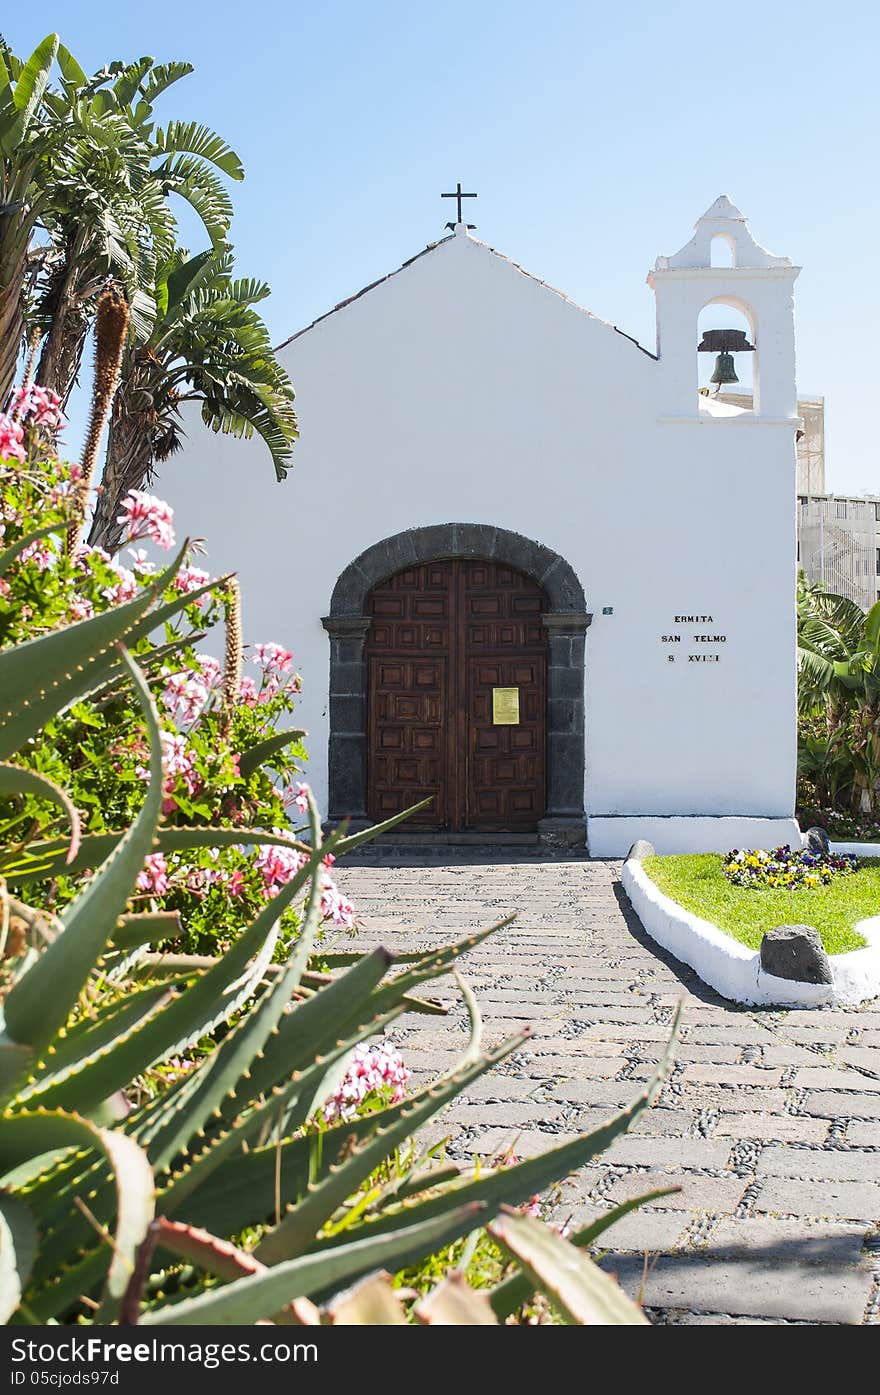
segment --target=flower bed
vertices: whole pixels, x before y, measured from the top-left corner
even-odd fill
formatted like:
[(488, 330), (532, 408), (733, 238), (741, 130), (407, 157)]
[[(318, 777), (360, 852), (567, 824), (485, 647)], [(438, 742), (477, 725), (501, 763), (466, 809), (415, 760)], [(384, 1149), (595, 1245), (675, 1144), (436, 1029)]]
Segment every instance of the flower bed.
[[(622, 884), (646, 932), (675, 957), (695, 969), (700, 978), (726, 998), (749, 1005), (780, 1006), (823, 1006), (835, 1003), (857, 1004), (880, 994), (880, 860), (865, 860), (852, 875), (835, 876), (829, 885), (817, 887), (736, 886), (725, 877), (720, 854), (627, 858), (622, 875)], [(817, 984), (779, 978), (763, 971), (759, 950), (764, 933), (780, 925), (807, 923), (818, 929), (831, 964), (833, 984)]]
[(816, 889), (830, 885), (836, 877), (855, 874), (858, 867), (858, 860), (852, 853), (822, 853), (805, 850), (792, 850), (787, 844), (770, 851), (763, 849), (742, 850), (734, 849), (722, 858), (723, 874), (732, 885), (745, 888)]

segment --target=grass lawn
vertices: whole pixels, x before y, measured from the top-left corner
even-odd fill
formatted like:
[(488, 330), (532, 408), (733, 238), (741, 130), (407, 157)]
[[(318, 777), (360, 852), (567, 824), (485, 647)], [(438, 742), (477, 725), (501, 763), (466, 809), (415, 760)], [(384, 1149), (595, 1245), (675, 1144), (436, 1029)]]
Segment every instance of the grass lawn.
[(839, 953), (863, 947), (866, 941), (852, 929), (856, 922), (880, 913), (880, 860), (864, 860), (855, 874), (836, 878), (829, 887), (810, 889), (743, 888), (734, 886), (723, 876), (720, 854), (693, 855), (653, 856), (643, 859), (644, 870), (663, 892), (689, 911), (709, 921), (749, 947), (758, 950), (765, 932), (784, 924), (807, 924), (817, 928), (827, 953)]

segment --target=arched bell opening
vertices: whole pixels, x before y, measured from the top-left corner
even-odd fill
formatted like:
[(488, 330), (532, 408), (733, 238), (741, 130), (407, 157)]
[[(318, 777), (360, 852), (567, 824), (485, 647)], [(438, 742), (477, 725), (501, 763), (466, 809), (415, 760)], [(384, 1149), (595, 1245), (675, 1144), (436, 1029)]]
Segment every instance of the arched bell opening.
[(760, 408), (759, 360), (755, 316), (747, 304), (734, 297), (713, 299), (703, 306), (698, 317), (696, 339), (697, 387), (699, 393), (735, 410), (754, 412)]

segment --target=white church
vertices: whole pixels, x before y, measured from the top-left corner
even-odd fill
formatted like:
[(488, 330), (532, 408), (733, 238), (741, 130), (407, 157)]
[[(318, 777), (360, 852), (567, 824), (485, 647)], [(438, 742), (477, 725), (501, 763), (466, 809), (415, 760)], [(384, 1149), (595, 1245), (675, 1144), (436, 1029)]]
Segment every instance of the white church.
[[(697, 221), (695, 235), (675, 255), (658, 257), (647, 281), (656, 298), (657, 342), (650, 351), (472, 235), (460, 212), (448, 235), (295, 335), (279, 352), (295, 386), (301, 435), (288, 481), (278, 485), (262, 444), (218, 437), (191, 421), (187, 450), (161, 482), (182, 533), (207, 537), (212, 571), (237, 571), (243, 590), (245, 633), (251, 640), (277, 640), (293, 651), (304, 681), (299, 721), (308, 731), (309, 779), (328, 821), (363, 826), (425, 801), (402, 831), (420, 842), (538, 844), (587, 848), (593, 856), (623, 856), (636, 838), (648, 838), (660, 852), (720, 850), (795, 840), (796, 687), (794, 614), (796, 393), (793, 288), (800, 269), (758, 245), (737, 208), (724, 195)], [(753, 407), (741, 410), (698, 390), (698, 364), (715, 363), (717, 387), (748, 362)], [(747, 331), (709, 333), (699, 355), (698, 319), (706, 306), (724, 306)]]

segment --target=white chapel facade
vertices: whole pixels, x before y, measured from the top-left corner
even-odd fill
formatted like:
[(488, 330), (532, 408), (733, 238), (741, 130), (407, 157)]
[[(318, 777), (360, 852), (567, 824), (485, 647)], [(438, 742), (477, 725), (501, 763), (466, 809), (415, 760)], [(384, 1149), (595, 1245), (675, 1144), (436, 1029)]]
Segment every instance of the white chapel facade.
[[(697, 223), (695, 235), (676, 255), (658, 258), (647, 279), (657, 299), (656, 353), (579, 307), (456, 224), (449, 235), (287, 341), (279, 355), (295, 385), (301, 435), (288, 481), (277, 485), (261, 444), (215, 436), (190, 420), (187, 449), (161, 482), (182, 531), (207, 537), (212, 571), (236, 570), (243, 588), (245, 633), (255, 641), (276, 639), (292, 650), (304, 680), (299, 722), (308, 730), (308, 779), (328, 820), (377, 821), (423, 800), (427, 805), (407, 826), (423, 838), (445, 842), (504, 840), (588, 847), (593, 856), (621, 856), (638, 836), (664, 851), (698, 851), (793, 840), (796, 743), (794, 590), (796, 398), (793, 287), (799, 268), (759, 247), (740, 212), (722, 195)], [(754, 384), (750, 411), (697, 392), (697, 319), (710, 303), (744, 315)], [(712, 243), (721, 237), (732, 265), (712, 266)]]

